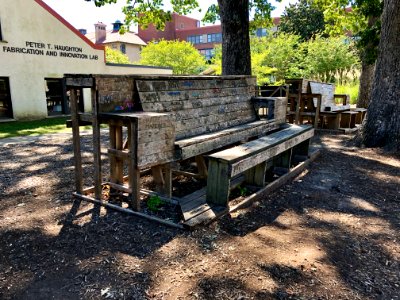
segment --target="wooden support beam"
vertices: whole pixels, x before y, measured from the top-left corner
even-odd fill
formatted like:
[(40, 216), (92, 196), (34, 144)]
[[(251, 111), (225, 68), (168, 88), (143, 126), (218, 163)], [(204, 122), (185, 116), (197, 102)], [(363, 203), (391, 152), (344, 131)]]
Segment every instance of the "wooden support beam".
[(137, 151), (137, 126), (136, 122), (130, 122), (128, 125), (128, 145), (130, 151), (132, 155), (131, 159), (128, 161), (129, 177), (129, 185), (132, 191), (131, 196), (131, 204), (132, 208), (136, 211), (140, 211), (140, 171), (137, 165), (137, 159), (136, 155)]
[(207, 165), (203, 156), (202, 155), (198, 155), (196, 156), (195, 157), (196, 164), (197, 166), (199, 175), (204, 178), (207, 178), (208, 174)]
[(93, 118), (93, 153), (94, 175), (95, 198), (101, 199), (102, 191), (102, 187), (101, 182), (102, 184), (101, 161), (101, 155), (100, 132), (100, 125), (97, 117), (98, 113), (98, 94), (96, 88), (92, 86), (91, 93), (92, 110)]
[(75, 178), (75, 188), (76, 192), (81, 194), (83, 191), (83, 177), (82, 164), (80, 136), (79, 121), (78, 112), (77, 97), (77, 93), (76, 89), (71, 89), (70, 92), (71, 117), (72, 127), (73, 140), (74, 156)]
[(105, 201), (96, 199), (77, 193), (73, 193), (73, 194), (76, 198), (97, 204), (98, 204), (104, 207), (113, 209), (122, 212), (126, 213), (147, 219), (153, 221), (179, 229), (183, 229), (184, 227), (180, 224), (175, 223), (170, 221), (159, 218), (135, 211), (116, 205), (109, 203)]

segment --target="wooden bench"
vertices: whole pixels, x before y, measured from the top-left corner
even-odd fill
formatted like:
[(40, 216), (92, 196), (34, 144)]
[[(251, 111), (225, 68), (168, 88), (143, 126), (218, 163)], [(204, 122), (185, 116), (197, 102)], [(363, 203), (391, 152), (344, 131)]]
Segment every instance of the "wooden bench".
[[(339, 129), (340, 125), (341, 112), (350, 110), (349, 99), (348, 95), (342, 94), (335, 94), (335, 86), (332, 84), (303, 79), (287, 79), (286, 83), (290, 84), (289, 93), (289, 103), (292, 103), (292, 108), (287, 114), (295, 114), (295, 124), (302, 124), (306, 121), (313, 124), (316, 129), (317, 127), (331, 129)], [(293, 111), (293, 107), (295, 107), (296, 111)]]
[(236, 176), (244, 173), (246, 182), (251, 185), (261, 187), (265, 186), (265, 181), (266, 173), (273, 172), (273, 168), (277, 168), (284, 169), (287, 173), (292, 166), (308, 157), (310, 139), (314, 134), (314, 130), (311, 126), (305, 125), (290, 125), (288, 124), (278, 131), (250, 142), (209, 155), (209, 174), (207, 184), (207, 202), (218, 205), (227, 206), (232, 180)]
[[(105, 183), (113, 188), (129, 194), (131, 207), (136, 211), (140, 211), (140, 194), (145, 192), (140, 187), (140, 173), (150, 168), (157, 185), (163, 187), (158, 190), (168, 199), (172, 199), (172, 174), (182, 161), (190, 159), (196, 162), (200, 174), (193, 174), (207, 178), (207, 167), (204, 155), (263, 136), (272, 131), (277, 130), (285, 123), (287, 101), (287, 97), (255, 97), (256, 79), (250, 76), (197, 77), (183, 76), (158, 76), (66, 75), (66, 85), (71, 91), (71, 102), (77, 102), (74, 90), (90, 87), (92, 91), (92, 113), (80, 113), (72, 106), (72, 117), (76, 163), (76, 194), (87, 197), (86, 192), (94, 192), (94, 199), (101, 199), (101, 190)], [(93, 123), (94, 158), (95, 164), (94, 187), (86, 189), (81, 188), (83, 179), (79, 145), (79, 124), (89, 122)], [(110, 142), (107, 150), (110, 160), (110, 180), (102, 183), (102, 175), (100, 139), (100, 127), (102, 123), (109, 125)], [(128, 177), (124, 173), (124, 167), (127, 163)]]

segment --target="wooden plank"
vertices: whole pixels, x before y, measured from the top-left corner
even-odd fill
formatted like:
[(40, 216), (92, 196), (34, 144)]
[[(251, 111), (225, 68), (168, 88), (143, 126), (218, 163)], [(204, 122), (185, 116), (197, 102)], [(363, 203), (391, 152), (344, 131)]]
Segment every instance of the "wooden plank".
[(256, 165), (273, 157), (280, 153), (281, 153), (308, 139), (309, 139), (313, 136), (314, 132), (313, 130), (309, 130), (295, 137), (289, 139), (284, 142), (267, 148), (263, 151), (251, 156), (246, 157), (246, 158), (236, 162), (232, 164), (231, 176), (234, 176), (243, 172), (252, 166)]
[(110, 156), (114, 156), (119, 158), (127, 160), (131, 158), (131, 154), (128, 150), (124, 150), (108, 149), (108, 151), (107, 151)]
[(203, 156), (199, 155), (197, 155), (196, 157), (195, 155), (195, 159), (199, 175), (203, 178), (207, 178), (208, 174), (207, 165)]
[(80, 138), (79, 121), (78, 116), (77, 97), (77, 93), (76, 89), (71, 89), (70, 94), (71, 115), (72, 123), (73, 144), (74, 154), (75, 180), (75, 188), (76, 192), (82, 194), (83, 184), (82, 158), (81, 153), (81, 143)]
[(137, 141), (137, 122), (131, 122), (128, 126), (128, 145), (129, 149), (132, 154), (131, 161), (130, 159), (128, 163), (129, 177), (129, 185), (131, 189), (131, 198), (130, 200), (132, 208), (136, 211), (140, 211), (140, 171), (137, 165), (137, 153), (136, 149)]
[(220, 137), (216, 139), (208, 140), (198, 144), (191, 144), (191, 145), (177, 150), (177, 155), (180, 159), (184, 159), (209, 152), (217, 149), (240, 141), (247, 138), (260, 135), (272, 130), (276, 129), (280, 126), (272, 122), (268, 123), (265, 123), (261, 126), (256, 127), (243, 132), (228, 135)]
[(230, 192), (230, 185), (231, 173), (229, 164), (226, 162), (213, 160), (210, 156), (209, 165), (209, 176), (207, 180), (207, 203), (222, 206), (227, 206)]
[(66, 86), (69, 87), (86, 87), (90, 88), (93, 87), (94, 81), (94, 79), (93, 78), (77, 77), (79, 78), (67, 77), (66, 80)]
[(95, 199), (91, 197), (85, 196), (78, 193), (74, 193), (75, 197), (83, 200), (97, 204), (99, 204), (104, 207), (111, 208), (115, 210), (133, 215), (147, 219), (153, 221), (166, 225), (176, 228), (183, 229), (184, 227), (180, 224), (175, 223), (170, 221), (159, 218), (135, 211), (116, 205), (107, 202), (102, 200)]
[(210, 156), (216, 159), (227, 161), (234, 163), (238, 161), (263, 151), (267, 148), (277, 145), (301, 135), (308, 133), (307, 137), (308, 136), (313, 135), (314, 131), (311, 126), (303, 125), (295, 125), (289, 124), (282, 129), (278, 131), (262, 137), (258, 139), (233, 148), (230, 148), (211, 155)]
[[(100, 139), (101, 135), (100, 130), (100, 125), (97, 117), (93, 117), (93, 153), (94, 175), (95, 199), (101, 199), (102, 193), (102, 179), (101, 156), (101, 146)], [(96, 88), (92, 87), (91, 94), (92, 112), (94, 116), (98, 116), (98, 94)]]
[(184, 222), (183, 224), (186, 228), (190, 229), (196, 226), (202, 225), (203, 224), (207, 224), (228, 213), (229, 211), (227, 207), (225, 206), (214, 206), (209, 209), (193, 218), (189, 219), (189, 220)]

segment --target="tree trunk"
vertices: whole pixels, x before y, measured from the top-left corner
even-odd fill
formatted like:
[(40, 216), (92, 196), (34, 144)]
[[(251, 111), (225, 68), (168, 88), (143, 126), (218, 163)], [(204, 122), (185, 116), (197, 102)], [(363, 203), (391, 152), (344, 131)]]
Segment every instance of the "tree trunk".
[(384, 1), (384, 7), (382, 17), (381, 37), (379, 47), (379, 53), (376, 66), (370, 104), (368, 108), (367, 118), (363, 133), (364, 142), (367, 147), (385, 147), (391, 150), (400, 150), (400, 0), (392, 0), (390, 1)]
[(375, 64), (367, 64), (364, 59), (362, 62), (362, 68), (360, 78), (359, 95), (358, 93), (357, 107), (366, 108), (367, 108), (370, 101), (371, 95), (372, 85), (374, 77)]
[[(369, 49), (374, 49), (375, 47), (374, 43), (371, 40), (365, 48), (361, 56), (362, 64), (360, 79), (359, 94), (358, 96), (357, 107), (367, 108), (369, 104), (371, 96), (372, 87), (373, 79), (374, 81), (375, 61), (373, 63), (370, 59), (366, 59), (368, 54), (371, 50)], [(376, 16), (369, 16), (368, 21), (368, 27), (375, 26), (377, 21), (380, 19)]]
[(249, 0), (218, 0), (222, 31), (222, 75), (251, 75), (250, 43), (249, 30)]

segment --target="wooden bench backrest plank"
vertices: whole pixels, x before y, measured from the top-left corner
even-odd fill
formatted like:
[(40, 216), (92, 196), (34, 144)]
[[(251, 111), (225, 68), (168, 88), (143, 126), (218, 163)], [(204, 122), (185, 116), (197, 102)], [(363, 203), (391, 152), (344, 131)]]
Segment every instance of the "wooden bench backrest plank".
[(247, 123), (256, 120), (255, 112), (250, 100), (251, 96), (255, 95), (255, 78), (248, 77), (237, 79), (207, 79), (187, 80), (183, 79), (179, 80), (137, 80), (137, 88), (143, 111), (170, 112), (176, 124), (176, 138), (177, 140), (202, 134), (212, 132)]

